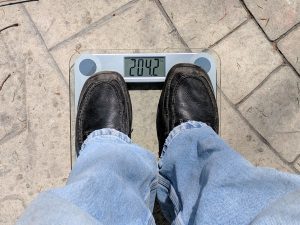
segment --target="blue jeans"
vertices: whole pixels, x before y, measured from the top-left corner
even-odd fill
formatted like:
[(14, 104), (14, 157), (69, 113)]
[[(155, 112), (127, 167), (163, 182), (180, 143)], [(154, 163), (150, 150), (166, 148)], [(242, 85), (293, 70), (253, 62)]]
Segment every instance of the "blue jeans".
[[(299, 212), (297, 204), (299, 195), (288, 196), (300, 190), (300, 176), (279, 172), (274, 169), (256, 168), (231, 148), (209, 127), (201, 122), (189, 121), (173, 129), (165, 143), (161, 158), (157, 166), (156, 157), (150, 152), (135, 144), (124, 134), (112, 129), (105, 129), (97, 130), (90, 134), (84, 143), (79, 157), (65, 187), (54, 189), (41, 194), (26, 210), (18, 224), (99, 224), (108, 225), (127, 224), (132, 225), (155, 224), (152, 213), (155, 197), (157, 196), (165, 217), (174, 224), (183, 224), (187, 225), (200, 224), (210, 225), (221, 224), (227, 225), (262, 224), (281, 224), (274, 222), (274, 217), (263, 217), (270, 211), (270, 207), (278, 207), (283, 202), (286, 209), (288, 203), (282, 201), (288, 197), (295, 203), (291, 202), (289, 211), (295, 213)], [(294, 222), (289, 217), (285, 222)], [(281, 221), (285, 214), (275, 221)], [(271, 210), (271, 216), (277, 210)], [(294, 206), (294, 211), (290, 209)]]

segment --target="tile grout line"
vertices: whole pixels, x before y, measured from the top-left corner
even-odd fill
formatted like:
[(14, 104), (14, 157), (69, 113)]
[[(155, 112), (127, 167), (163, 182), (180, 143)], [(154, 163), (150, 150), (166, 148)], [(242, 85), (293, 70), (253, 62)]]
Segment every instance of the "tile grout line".
[(139, 1), (140, 0), (132, 0), (130, 1), (111, 12), (102, 17), (96, 21), (92, 23), (88, 26), (84, 28), (76, 33), (57, 43), (49, 48), (49, 50), (50, 52), (58, 48), (68, 42), (78, 37), (95, 28), (103, 24), (116, 16), (121, 14), (125, 12), (130, 9), (133, 5)]
[(57, 72), (59, 73), (60, 77), (64, 83), (67, 88), (69, 87), (68, 83), (59, 67), (56, 62), (52, 54), (50, 53), (45, 41), (37, 28), (29, 13), (23, 4), (21, 4), (21, 8), (28, 18), (31, 24), (45, 48)]
[(300, 154), (298, 155), (297, 156), (292, 162), (294, 164), (296, 162), (298, 162), (296, 161), (300, 159)]
[(154, 1), (164, 17), (169, 25), (172, 29), (172, 31), (170, 32), (174, 33), (181, 43), (186, 49), (187, 50), (191, 52), (191, 49), (181, 35), (171, 19), (164, 8), (161, 2), (159, 1), (161, 0), (154, 0)]
[(284, 33), (274, 40), (274, 42), (278, 43), (276, 42), (278, 42), (285, 37), (290, 34), (290, 33), (298, 28), (299, 25), (300, 27), (300, 22), (297, 23)]
[(294, 167), (293, 162), (295, 161), (290, 162), (283, 158), (268, 141), (267, 139), (263, 137), (263, 135), (258, 132), (253, 126), (242, 114), (235, 106), (225, 94), (221, 89), (218, 90), (222, 93), (221, 94), (228, 103), (234, 110), (239, 116), (248, 126), (256, 135), (260, 140), (261, 141), (268, 146), (273, 153), (284, 163), (290, 167), (294, 172), (299, 173), (299, 171)]
[(239, 0), (241, 4), (244, 8), (250, 17), (250, 18), (254, 20), (256, 24), (260, 29), (263, 33), (267, 39), (268, 40), (271, 42), (272, 42), (265, 32), (264, 31), (262, 27), (257, 21), (253, 14), (252, 13), (248, 8), (245, 2), (243, 1), (245, 0)]
[(275, 43), (276, 45), (276, 49), (282, 57), (285, 63), (290, 66), (293, 71), (294, 71), (296, 75), (298, 75), (299, 78), (300, 76), (300, 75), (298, 71), (296, 69), (287, 59), (282, 52), (277, 46), (277, 43)]
[[(174, 31), (172, 32), (176, 32), (176, 34), (178, 37), (181, 43), (190, 51), (191, 51), (191, 49), (185, 41), (179, 32), (169, 16), (165, 10), (160, 0), (154, 0), (161, 11), (161, 12), (167, 21), (168, 23)], [(239, 28), (247, 23), (251, 20), (251, 18), (247, 18), (246, 20), (241, 23), (236, 27), (230, 31), (221, 38), (214, 43), (209, 46), (206, 48), (204, 49), (209, 49), (213, 47), (218, 44), (229, 36), (234, 32), (239, 29)]]
[[(297, 24), (295, 25), (282, 35), (277, 39), (273, 41), (270, 39), (264, 31), (262, 27), (257, 21), (253, 14), (252, 13), (248, 8), (245, 3), (244, 0), (239, 0), (252, 19), (254, 20), (256, 24), (259, 28), (266, 38), (271, 44), (275, 44), (275, 47), (277, 51), (280, 55), (286, 64), (288, 64), (294, 71), (299, 77), (300, 75), (296, 69), (287, 59), (284, 55), (279, 49), (277, 46), (277, 42), (279, 41), (279, 38), (283, 36), (284, 38), (284, 34), (288, 33), (290, 30), (294, 28)], [(298, 24), (300, 24), (299, 22)]]
[(249, 92), (246, 96), (242, 98), (239, 102), (235, 103), (235, 105), (237, 108), (243, 103), (254, 93), (262, 87), (269, 79), (272, 75), (273, 74), (281, 69), (282, 67), (287, 66), (284, 61), (282, 64), (278, 66), (269, 73), (256, 87)]
[[(172, 32), (176, 32), (176, 34), (183, 45), (190, 51), (191, 51), (191, 49), (185, 41), (179, 32), (169, 16), (165, 10), (160, 0), (154, 0), (161, 11), (163, 15), (167, 21), (168, 23), (174, 31)], [(237, 30), (244, 25), (250, 21), (251, 21), (251, 18), (247, 18), (246, 20), (241, 23), (236, 27), (230, 31), (214, 43), (207, 47), (206, 49), (208, 49), (212, 48), (221, 42)]]
[(209, 46), (208, 49), (210, 49), (214, 47), (220, 43), (225, 39), (231, 35), (236, 31), (242, 27), (242, 26), (246, 24), (252, 20), (251, 18), (248, 18), (240, 24), (229, 32), (224, 36), (218, 40), (214, 43)]

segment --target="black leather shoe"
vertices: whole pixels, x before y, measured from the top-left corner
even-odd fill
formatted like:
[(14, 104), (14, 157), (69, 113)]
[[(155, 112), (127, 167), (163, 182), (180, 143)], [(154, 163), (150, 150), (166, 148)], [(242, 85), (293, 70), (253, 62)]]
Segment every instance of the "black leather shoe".
[(218, 115), (218, 109), (211, 82), (206, 72), (196, 65), (183, 63), (185, 64), (178, 64), (172, 67), (167, 76), (159, 102), (156, 122), (157, 128), (157, 133), (159, 144), (159, 155), (161, 153), (165, 140), (174, 127), (184, 122), (191, 120), (204, 122), (210, 126), (218, 133), (219, 122)]
[(89, 134), (95, 130), (103, 128), (113, 128), (129, 136), (130, 138), (132, 121), (132, 110), (130, 98), (125, 81), (121, 75), (116, 72), (102, 72), (96, 74), (88, 79), (85, 83), (81, 92), (79, 100), (76, 122), (76, 152), (78, 157), (82, 144)]

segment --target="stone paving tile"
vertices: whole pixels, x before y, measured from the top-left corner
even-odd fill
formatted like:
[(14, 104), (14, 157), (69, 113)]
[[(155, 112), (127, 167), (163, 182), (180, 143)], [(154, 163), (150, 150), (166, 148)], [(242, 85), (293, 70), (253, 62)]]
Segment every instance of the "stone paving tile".
[(106, 0), (87, 0), (83, 1), (77, 0), (73, 1), (63, 0), (52, 0), (50, 1), (39, 1), (35, 3), (26, 4), (26, 7), (46, 43), (49, 48), (69, 37), (73, 35), (116, 9), (129, 1), (129, 0), (108, 1)]
[(274, 40), (278, 38), (290, 29), (295, 25), (300, 22), (300, 4), (299, 0), (274, 0), (270, 1), (262, 0), (244, 0), (247, 7), (251, 12), (254, 16), (256, 20), (260, 25), (270, 39)]
[(206, 48), (213, 44), (231, 31), (242, 23), (247, 20), (248, 16), (241, 3), (237, 0), (229, 0), (225, 1), (213, 0), (206, 0), (202, 1), (196, 0), (191, 0), (187, 2), (180, 0), (160, 0), (164, 8), (188, 46), (192, 48)]
[(92, 29), (83, 35), (69, 41), (62, 46), (54, 49), (51, 52), (67, 80), (68, 80), (68, 69), (70, 57), (79, 50), (84, 50), (91, 49), (95, 50), (108, 49), (134, 49), (177, 48), (182, 47), (181, 43), (173, 35), (170, 28), (154, 2), (144, 0), (139, 2), (125, 12), (117, 15), (106, 23)]
[(283, 54), (284, 54), (287, 59), (300, 74), (300, 26), (297, 27), (297, 28), (290, 33), (285, 37), (278, 42), (278, 47)]
[(0, 55), (0, 71), (1, 69), (0, 78), (0, 99), (1, 105), (6, 107), (0, 107), (0, 142), (8, 140), (15, 135), (21, 132), (25, 129), (26, 125), (26, 110), (24, 106), (26, 101), (25, 96), (25, 89), (23, 72), (25, 68), (25, 64), (19, 64), (15, 57), (16, 53), (12, 48), (9, 52), (3, 39), (0, 35), (0, 48), (2, 52)]
[(299, 89), (300, 83), (300, 79), (289, 66), (283, 66), (272, 73), (266, 82), (243, 103), (240, 105), (239, 109), (245, 117), (266, 140), (275, 148), (278, 153), (288, 161), (291, 162), (300, 154), (300, 120), (299, 107), (300, 93)]
[(266, 78), (268, 74), (283, 62), (279, 54), (274, 50), (272, 46), (264, 36), (260, 29), (256, 25), (254, 21), (251, 20), (241, 27), (214, 47), (213, 48), (219, 56), (221, 60), (221, 71), (222, 81), (221, 88), (229, 99), (235, 104), (242, 100), (246, 96)]
[[(23, 85), (20, 89), (23, 93), (22, 107), (11, 107), (6, 104), (14, 104), (5, 101), (1, 98), (0, 106), (5, 104), (5, 113), (13, 115), (18, 115), (18, 111), (27, 113), (24, 118), (25, 130), (9, 140), (2, 140), (0, 143), (0, 177), (1, 181), (5, 181), (5, 186), (1, 185), (0, 200), (0, 224), (13, 224), (22, 210), (34, 197), (39, 192), (51, 187), (64, 184), (70, 170), (69, 135), (69, 126), (68, 91), (66, 86), (55, 67), (41, 41), (32, 26), (30, 22), (23, 12), (22, 7), (15, 6), (3, 8), (3, 12), (2, 22), (8, 24), (12, 22), (18, 22), (20, 26), (1, 32), (1, 41), (6, 44), (5, 50), (0, 52), (0, 60), (8, 54), (13, 57), (18, 73), (13, 73), (16, 69), (12, 66), (11, 71), (12, 75), (11, 79), (18, 80), (21, 75), (24, 80)], [(11, 99), (12, 91), (6, 87), (2, 90), (7, 98)], [(5, 85), (18, 85), (13, 88), (20, 86), (19, 82), (12, 82)], [(16, 93), (16, 98), (19, 94), (20, 93)]]
[(267, 145), (262, 142), (246, 123), (230, 105), (224, 97), (221, 97), (221, 103), (222, 107), (220, 108), (221, 114), (221, 135), (230, 145), (234, 149), (243, 155), (247, 159), (255, 165), (255, 166), (270, 167), (278, 169), (282, 171), (293, 172), (289, 166), (284, 164), (281, 160)]

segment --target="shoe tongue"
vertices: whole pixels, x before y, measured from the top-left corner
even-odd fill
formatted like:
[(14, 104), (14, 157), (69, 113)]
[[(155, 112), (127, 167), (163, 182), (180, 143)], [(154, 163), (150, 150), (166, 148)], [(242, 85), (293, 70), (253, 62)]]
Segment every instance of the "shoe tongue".
[(189, 120), (179, 119), (180, 120), (175, 122), (174, 127), (178, 126), (183, 123), (187, 122)]
[[(181, 119), (175, 123), (174, 127), (179, 125), (188, 121), (188, 120)], [(205, 121), (200, 121), (198, 122), (202, 122), (206, 124), (211, 127), (212, 127), (212, 126), (211, 122)]]
[(94, 131), (95, 130), (90, 130), (92, 129), (88, 130), (87, 130), (83, 132), (84, 137), (84, 141), (86, 139), (88, 135)]
[(209, 122), (203, 122), (206, 124), (211, 127), (212, 127), (211, 123)]

